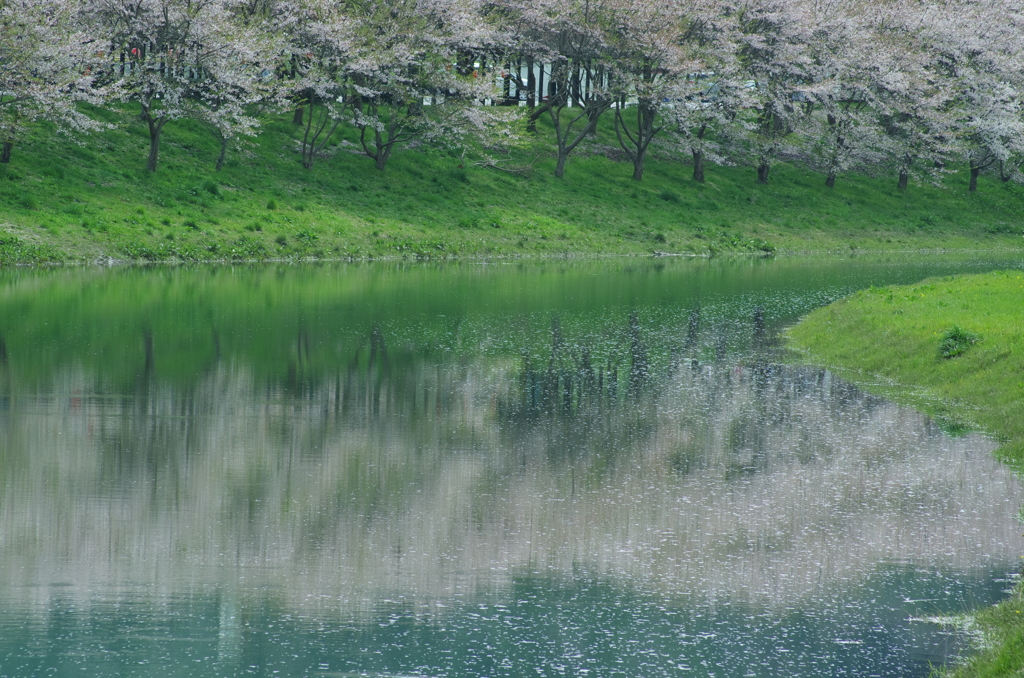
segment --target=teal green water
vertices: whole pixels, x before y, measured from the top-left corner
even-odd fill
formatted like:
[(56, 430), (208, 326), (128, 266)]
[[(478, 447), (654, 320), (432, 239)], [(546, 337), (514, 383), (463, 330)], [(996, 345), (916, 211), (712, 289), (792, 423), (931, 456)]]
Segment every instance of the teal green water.
[(776, 332), (808, 311), (866, 285), (911, 282), (930, 275), (1023, 266), (1019, 260), (899, 256), (890, 259), (664, 260), (434, 265), (401, 264), (0, 271), (0, 676), (318, 676), (922, 676), (966, 643), (934, 618), (998, 600), (1024, 548), (1017, 519), (1024, 487), (991, 457), (992, 442), (977, 434), (949, 436), (933, 422), (781, 353)]

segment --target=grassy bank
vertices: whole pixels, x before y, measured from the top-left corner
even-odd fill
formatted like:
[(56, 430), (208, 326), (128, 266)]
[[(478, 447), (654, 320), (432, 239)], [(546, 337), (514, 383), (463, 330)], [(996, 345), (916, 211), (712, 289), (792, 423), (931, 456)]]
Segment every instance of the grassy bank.
[(710, 166), (706, 185), (693, 182), (689, 165), (655, 152), (641, 184), (631, 179), (631, 164), (619, 160), (609, 125), (571, 158), (565, 180), (554, 179), (549, 130), (542, 127), (534, 144), (522, 147), (504, 163), (524, 170), (519, 174), (482, 166), (474, 151), (416, 149), (396, 152), (385, 172), (377, 172), (369, 159), (358, 154), (356, 137), (339, 134), (311, 171), (301, 167), (297, 143), (301, 129), (284, 117), (267, 120), (261, 136), (230, 151), (223, 171), (213, 171), (220, 146), (206, 129), (187, 121), (174, 121), (165, 128), (158, 172), (144, 171), (149, 136), (143, 124), (127, 112), (98, 110), (94, 113), (119, 127), (72, 142), (41, 128), (15, 146), (11, 164), (0, 165), (0, 262), (86, 261), (109, 258), (133, 260), (249, 260), (318, 257), (426, 257), (743, 252), (1024, 248), (1024, 186), (983, 179), (978, 194), (966, 193), (967, 176), (950, 175), (946, 190), (924, 185), (897, 192), (894, 177), (842, 176), (834, 190), (824, 187), (824, 177), (785, 163), (773, 169), (771, 185), (757, 185), (753, 168)]
[[(917, 285), (866, 290), (814, 312), (788, 333), (792, 345), (807, 352), (813, 361), (835, 367), (853, 379), (935, 415), (951, 431), (977, 427), (997, 437), (1002, 444), (996, 454), (1019, 471), (1024, 471), (1024, 320), (1024, 271), (1009, 271), (974, 276), (930, 279)], [(953, 672), (954, 676), (1016, 676), (1024, 674), (1024, 588), (1020, 584), (1008, 601), (979, 615), (979, 622), (989, 632), (993, 645)]]

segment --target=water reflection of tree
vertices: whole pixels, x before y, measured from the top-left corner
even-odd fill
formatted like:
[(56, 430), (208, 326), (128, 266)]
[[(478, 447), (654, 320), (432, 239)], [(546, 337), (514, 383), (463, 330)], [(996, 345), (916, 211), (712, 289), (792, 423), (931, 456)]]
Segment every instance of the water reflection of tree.
[(539, 455), (557, 464), (590, 457), (601, 459), (600, 467), (612, 468), (616, 459), (645, 444), (654, 431), (653, 409), (656, 405), (658, 392), (652, 385), (649, 353), (637, 312), (629, 314), (626, 330), (615, 348), (603, 360), (594, 361), (594, 347), (565, 338), (561, 319), (556, 315), (551, 318), (550, 348), (546, 356), (522, 350), (520, 367), (511, 388), (497, 397), (495, 409), (504, 447), (514, 450), (523, 458)]
[(0, 517), (5, 538), (1, 566), (10, 573), (56, 568), (50, 581), (219, 576), (217, 568), (251, 567), (249, 581), (276, 581), (299, 607), (313, 592), (404, 590), (425, 598), (506, 581), (517, 571), (591, 569), (670, 589), (720, 595), (738, 592), (780, 600), (868, 571), (881, 558), (966, 563), (1010, 550), (1014, 488), (991, 459), (967, 459), (979, 442), (944, 438), (923, 418), (862, 393), (821, 370), (713, 355), (720, 327), (697, 316), (692, 343), (680, 327), (675, 347), (655, 343), (636, 316), (618, 319), (618, 351), (607, 354), (567, 336), (561, 321), (551, 322), (549, 349), (510, 360), (500, 357), (444, 360), (424, 356), (373, 324), (332, 363), (317, 352), (324, 338), (295, 333), (293, 353), (280, 358), (277, 378), (224, 359), (187, 386), (141, 381), (133, 395), (107, 391), (81, 371), (67, 370), (55, 383), (11, 404)]
[[(551, 318), (550, 346), (546, 355), (523, 351), (515, 387), (498, 398), (496, 412), (508, 445), (514, 449), (536, 449), (539, 444), (552, 460), (572, 459), (594, 454), (610, 462), (624, 453), (645, 446), (656, 429), (657, 412), (665, 390), (682, 378), (681, 374), (704, 375), (700, 399), (688, 406), (704, 418), (719, 410), (719, 401), (732, 399), (736, 387), (729, 368), (714, 370), (715, 378), (709, 378), (709, 363), (702, 360), (708, 347), (713, 347), (714, 365), (723, 365), (730, 353), (722, 318), (706, 330), (702, 326), (703, 314), (699, 303), (688, 314), (685, 338), (657, 348), (657, 357), (653, 359), (637, 311), (630, 312), (616, 347), (598, 364), (591, 357), (597, 352), (588, 344), (565, 338), (560, 317)], [(774, 342), (767, 332), (763, 307), (757, 306), (747, 333), (733, 350), (751, 365), (736, 369), (753, 373), (752, 385), (757, 396), (752, 407), (738, 414), (730, 426), (727, 445), (736, 450), (764, 447), (757, 441), (770, 426), (783, 423), (788, 414), (779, 410), (788, 385), (778, 379), (778, 366), (773, 357)], [(704, 451), (695, 449), (676, 458), (675, 467), (684, 473), (697, 468)], [(758, 471), (755, 451), (753, 464), (738, 464), (737, 471)], [(744, 325), (741, 319), (733, 319), (735, 324)]]

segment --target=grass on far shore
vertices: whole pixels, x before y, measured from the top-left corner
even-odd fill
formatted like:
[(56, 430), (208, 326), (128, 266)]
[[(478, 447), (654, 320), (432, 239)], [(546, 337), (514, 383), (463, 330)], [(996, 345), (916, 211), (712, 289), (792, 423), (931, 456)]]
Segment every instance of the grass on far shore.
[[(839, 369), (845, 375), (897, 400), (911, 403), (937, 417), (948, 429), (979, 428), (995, 436), (1002, 443), (996, 454), (1019, 473), (1024, 471), (1024, 271), (1007, 271), (971, 276), (929, 279), (917, 285), (867, 289), (811, 313), (788, 333), (791, 346), (804, 352), (815, 362)], [(1008, 601), (978, 613), (978, 622), (987, 631), (991, 645), (949, 672), (959, 678), (983, 678), (1024, 675), (1024, 585), (1018, 584)], [(952, 358), (941, 357), (940, 345), (955, 327), (974, 339), (963, 343), (964, 352)]]
[(399, 149), (382, 173), (359, 151), (355, 131), (343, 127), (310, 171), (301, 166), (297, 142), (302, 130), (285, 115), (265, 119), (260, 136), (230, 150), (223, 171), (213, 171), (220, 146), (209, 132), (192, 121), (172, 121), (165, 127), (158, 172), (145, 172), (149, 133), (132, 110), (94, 109), (91, 114), (118, 127), (70, 141), (43, 125), (15, 144), (11, 163), (0, 166), (0, 264), (106, 260), (175, 261), (342, 258), (573, 255), (743, 252), (1024, 248), (1024, 186), (983, 176), (978, 193), (968, 194), (966, 172), (949, 175), (946, 189), (925, 185), (898, 192), (894, 176), (842, 175), (832, 190), (819, 174), (785, 163), (773, 167), (770, 185), (757, 185), (753, 168), (708, 165), (705, 185), (692, 181), (692, 166), (654, 148), (642, 183), (631, 180), (632, 164), (621, 160), (608, 119), (601, 122), (598, 135), (571, 155), (564, 181), (555, 178), (550, 129), (541, 124), (537, 138), (504, 160), (526, 170), (520, 175), (479, 165), (478, 150)]

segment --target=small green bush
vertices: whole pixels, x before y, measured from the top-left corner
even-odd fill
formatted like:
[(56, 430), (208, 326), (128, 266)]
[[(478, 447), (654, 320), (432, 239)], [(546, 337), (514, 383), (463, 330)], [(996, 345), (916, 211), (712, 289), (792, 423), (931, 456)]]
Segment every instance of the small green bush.
[(939, 355), (943, 358), (952, 358), (960, 355), (967, 351), (970, 347), (981, 339), (978, 335), (968, 332), (956, 325), (945, 332), (940, 340), (939, 347)]

